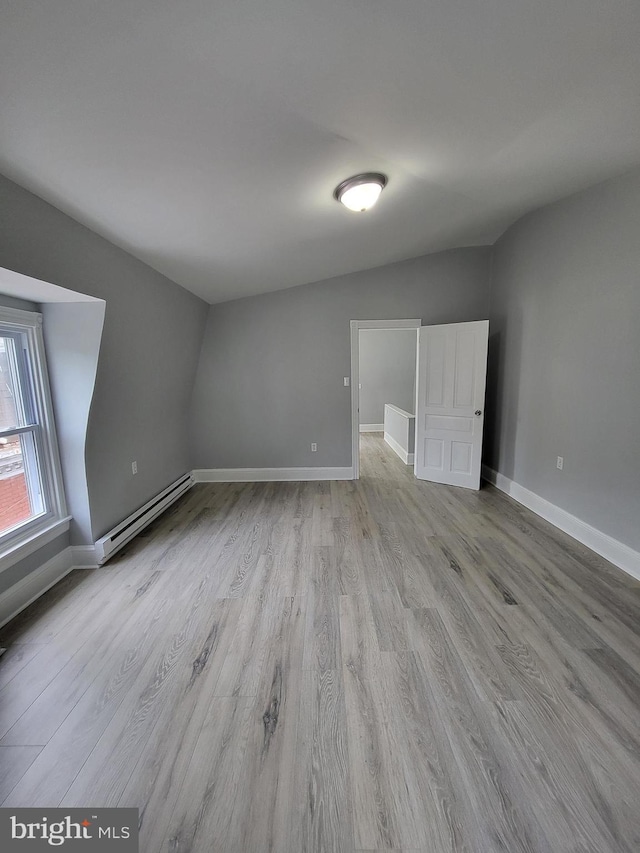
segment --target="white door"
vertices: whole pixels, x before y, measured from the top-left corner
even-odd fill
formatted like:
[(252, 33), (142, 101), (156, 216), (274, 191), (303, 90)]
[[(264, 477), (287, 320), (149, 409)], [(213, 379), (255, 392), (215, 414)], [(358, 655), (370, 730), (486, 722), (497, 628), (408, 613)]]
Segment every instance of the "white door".
[(481, 461), (489, 320), (465, 323), (422, 327), (418, 331), (418, 345), (416, 391), (416, 432), (414, 469), (416, 477), (446, 484), (466, 487), (477, 490), (480, 486)]

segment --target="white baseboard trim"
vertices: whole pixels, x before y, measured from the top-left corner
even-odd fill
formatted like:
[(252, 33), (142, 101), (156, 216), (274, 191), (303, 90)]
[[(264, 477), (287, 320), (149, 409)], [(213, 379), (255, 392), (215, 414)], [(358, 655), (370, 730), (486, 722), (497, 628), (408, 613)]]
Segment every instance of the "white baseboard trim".
[(79, 546), (70, 546), (73, 568), (78, 569), (93, 569), (98, 568), (98, 561), (94, 545), (83, 545)]
[(0, 597), (0, 626), (4, 625), (59, 581), (73, 569), (71, 550), (66, 548), (4, 592)]
[(353, 480), (353, 467), (295, 467), (293, 468), (246, 468), (224, 469), (196, 469), (191, 472), (196, 483), (213, 482), (269, 482), (292, 481), (341, 480)]
[(483, 478), (520, 503), (635, 578), (640, 580), (640, 553), (557, 506), (487, 466), (482, 465)]
[(406, 451), (402, 447), (392, 436), (385, 432), (384, 435), (384, 440), (406, 465), (412, 465), (414, 461), (414, 454)]
[(359, 432), (363, 433), (368, 432), (384, 432), (384, 424), (380, 423), (381, 424), (359, 424)]
[(31, 572), (0, 595), (0, 627), (4, 625), (43, 594), (74, 569), (91, 569), (98, 568), (94, 545), (85, 546), (69, 546), (57, 554), (37, 569)]

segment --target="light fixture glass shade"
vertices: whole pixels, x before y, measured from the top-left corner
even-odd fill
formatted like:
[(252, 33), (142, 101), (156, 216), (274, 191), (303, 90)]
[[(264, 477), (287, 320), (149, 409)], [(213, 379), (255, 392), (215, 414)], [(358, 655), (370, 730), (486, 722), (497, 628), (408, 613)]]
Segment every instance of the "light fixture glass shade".
[(370, 208), (376, 203), (381, 192), (388, 180), (384, 175), (376, 173), (368, 173), (355, 176), (344, 181), (337, 187), (334, 193), (334, 197), (349, 209), (356, 212), (362, 212)]

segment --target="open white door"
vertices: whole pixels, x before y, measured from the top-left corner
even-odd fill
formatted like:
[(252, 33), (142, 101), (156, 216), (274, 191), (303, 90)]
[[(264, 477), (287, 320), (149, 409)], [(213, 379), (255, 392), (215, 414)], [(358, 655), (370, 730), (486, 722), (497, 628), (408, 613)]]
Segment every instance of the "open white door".
[(414, 471), (417, 478), (478, 490), (480, 486), (481, 461), (489, 320), (434, 326), (424, 326), (418, 330), (418, 345), (416, 391), (416, 431)]

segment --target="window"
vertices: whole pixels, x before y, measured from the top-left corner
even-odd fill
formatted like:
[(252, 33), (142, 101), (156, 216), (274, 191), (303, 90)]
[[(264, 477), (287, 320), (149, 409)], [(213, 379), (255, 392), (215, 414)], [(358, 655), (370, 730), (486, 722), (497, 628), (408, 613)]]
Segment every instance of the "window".
[(0, 307), (0, 553), (5, 553), (63, 518), (66, 512), (60, 472), (44, 353), (41, 315), (33, 313)]

